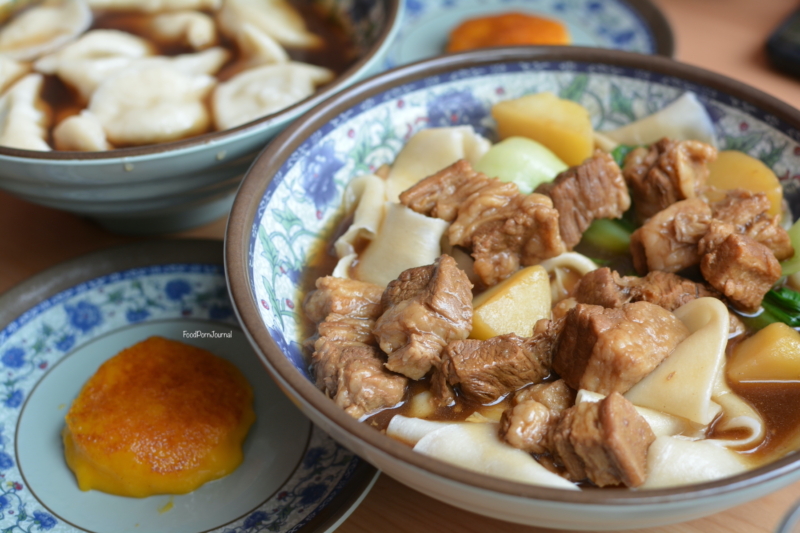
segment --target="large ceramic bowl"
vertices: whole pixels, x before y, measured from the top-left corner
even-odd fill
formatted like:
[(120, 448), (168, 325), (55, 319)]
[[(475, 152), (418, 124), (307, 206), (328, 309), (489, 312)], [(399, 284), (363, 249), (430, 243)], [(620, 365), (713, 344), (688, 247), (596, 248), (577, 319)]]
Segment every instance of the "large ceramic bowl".
[(343, 215), (340, 204), (343, 187), (352, 177), (392, 161), (406, 138), (422, 128), (469, 123), (491, 136), (494, 128), (488, 109), (497, 101), (540, 91), (553, 91), (586, 105), (592, 112), (596, 129), (609, 129), (660, 109), (687, 90), (694, 91), (710, 113), (722, 148), (739, 148), (766, 160), (784, 183), (787, 197), (797, 213), (800, 196), (800, 112), (739, 82), (665, 58), (586, 48), (496, 49), (435, 59), (388, 72), (357, 85), (320, 105), (276, 139), (251, 168), (238, 194), (229, 223), (226, 244), (226, 271), (235, 307), (244, 328), (271, 374), (309, 417), (340, 442), (389, 475), (423, 493), (468, 510), (505, 520), (556, 528), (613, 530), (661, 525), (711, 514), (766, 494), (800, 479), (800, 457), (793, 455), (756, 470), (723, 480), (679, 488), (642, 491), (592, 489), (576, 492), (518, 484), (477, 474), (426, 457), (349, 417), (313, 385), (300, 349), (301, 334), (297, 324), (300, 307), (299, 280)]
[(227, 213), (243, 175), (257, 154), (269, 140), (295, 119), (320, 102), (356, 81), (377, 70), (400, 24), (403, 0), (381, 0), (369, 3), (346, 0), (305, 0), (327, 10), (327, 17), (340, 22), (351, 35), (359, 50), (359, 58), (335, 80), (310, 97), (279, 112), (241, 126), (220, 132), (209, 133), (181, 141), (101, 152), (40, 152), (0, 147), (0, 188), (32, 202), (90, 217), (112, 230), (129, 233), (157, 233), (181, 230), (210, 221)]

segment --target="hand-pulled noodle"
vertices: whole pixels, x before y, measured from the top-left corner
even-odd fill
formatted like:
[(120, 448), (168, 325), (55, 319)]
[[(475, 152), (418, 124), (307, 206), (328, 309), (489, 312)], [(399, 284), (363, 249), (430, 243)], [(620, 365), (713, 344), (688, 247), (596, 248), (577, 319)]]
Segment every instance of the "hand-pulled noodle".
[(41, 94), (43, 83), (43, 77), (39, 74), (28, 74), (11, 86), (0, 98), (0, 145), (15, 148), (30, 150), (49, 151), (50, 147), (45, 140), (50, 119), (41, 102)]
[(645, 482), (640, 488), (645, 489), (664, 488), (711, 481), (735, 475), (747, 470), (751, 467), (743, 456), (726, 448), (718, 446), (709, 440), (687, 440), (680, 437), (659, 436), (649, 448), (647, 458), (647, 477)]
[(687, 91), (669, 105), (657, 112), (615, 130), (601, 132), (605, 137), (620, 144), (634, 145), (651, 144), (662, 138), (667, 137), (678, 140), (695, 140), (704, 142), (717, 147), (714, 125), (705, 108), (699, 101), (694, 93)]
[(77, 37), (91, 25), (93, 19), (91, 11), (84, 0), (46, 0), (39, 5), (21, 13), (0, 29), (0, 54), (16, 60), (31, 61), (44, 54), (52, 52)]
[(353, 211), (353, 222), (345, 233), (337, 239), (334, 246), (338, 257), (342, 258), (355, 252), (355, 245), (360, 242), (375, 240), (385, 215), (386, 204), (385, 181), (377, 176), (371, 174), (356, 177), (349, 183), (344, 192), (343, 205), (347, 213)]
[(462, 159), (467, 159), (473, 166), (489, 149), (492, 143), (475, 132), (471, 126), (459, 126), (457, 127), (433, 128), (420, 131), (411, 138), (397, 156), (388, 177), (387, 190), (387, 199), (394, 202), (398, 201), (399, 194), (421, 180)]
[(564, 283), (567, 271), (576, 272), (582, 276), (598, 268), (597, 264), (589, 258), (582, 254), (575, 252), (566, 252), (554, 257), (543, 261), (539, 264), (550, 274), (551, 284), (551, 302), (557, 302), (563, 298), (569, 292)]
[(367, 281), (384, 287), (406, 269), (432, 264), (441, 254), (440, 240), (450, 224), (442, 220), (424, 216), (400, 204), (387, 203), (386, 214), (376, 237), (360, 256), (354, 277), (362, 281)]
[(467, 423), (463, 424), (451, 424), (431, 432), (421, 438), (413, 448), (416, 451), (463, 468), (517, 482), (570, 490), (579, 490), (577, 486), (540, 465), (530, 454), (510, 446), (498, 438), (498, 423)]
[(681, 342), (667, 359), (625, 394), (626, 398), (636, 405), (646, 407), (685, 418), (702, 425), (710, 424), (722, 408), (711, 400), (718, 375), (724, 363), (729, 327), (729, 318), (726, 306), (719, 299), (706, 297), (694, 300), (675, 310), (675, 314), (688, 328), (691, 335)]

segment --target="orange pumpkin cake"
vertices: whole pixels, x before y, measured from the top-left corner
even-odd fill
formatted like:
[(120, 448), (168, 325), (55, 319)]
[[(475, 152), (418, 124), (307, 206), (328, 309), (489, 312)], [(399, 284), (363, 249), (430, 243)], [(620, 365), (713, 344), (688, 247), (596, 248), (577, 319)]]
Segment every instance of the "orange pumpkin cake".
[(242, 444), (255, 418), (252, 389), (246, 379), (234, 365), (204, 349), (159, 337), (151, 337), (124, 350), (104, 363), (86, 383), (67, 414), (63, 437), (67, 464), (75, 475), (82, 491), (93, 489), (122, 496), (144, 497), (156, 494), (184, 494), (192, 491), (209, 481), (225, 476), (235, 470), (243, 460)]

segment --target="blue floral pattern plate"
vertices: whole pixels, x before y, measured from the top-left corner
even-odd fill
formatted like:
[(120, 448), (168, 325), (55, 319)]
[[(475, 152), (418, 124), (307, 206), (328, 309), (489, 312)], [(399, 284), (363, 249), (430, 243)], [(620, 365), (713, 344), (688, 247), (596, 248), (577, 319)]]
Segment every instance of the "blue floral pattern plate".
[(384, 60), (384, 66), (388, 68), (435, 56), (444, 53), (449, 34), (454, 28), (467, 19), (512, 11), (534, 14), (562, 22), (567, 27), (574, 45), (601, 47), (648, 54), (672, 55), (674, 46), (671, 30), (667, 21), (654, 5), (645, 0), (405, 0), (405, 13), (400, 30)]
[[(0, 297), (0, 370), (4, 375), (0, 385), (0, 531), (102, 532), (251, 533), (263, 531), (316, 533), (336, 527), (365, 496), (377, 475), (376, 471), (311, 424), (272, 382), (235, 320), (227, 294), (220, 242), (178, 242), (141, 244), (94, 254), (65, 264), (37, 276)], [(257, 419), (244, 444), (244, 463), (230, 476), (208, 483), (190, 494), (137, 499), (113, 496), (95, 491), (81, 492), (65, 462), (60, 434), (68, 407), (84, 383), (104, 361), (126, 347), (155, 334), (203, 347), (237, 365), (253, 384)]]

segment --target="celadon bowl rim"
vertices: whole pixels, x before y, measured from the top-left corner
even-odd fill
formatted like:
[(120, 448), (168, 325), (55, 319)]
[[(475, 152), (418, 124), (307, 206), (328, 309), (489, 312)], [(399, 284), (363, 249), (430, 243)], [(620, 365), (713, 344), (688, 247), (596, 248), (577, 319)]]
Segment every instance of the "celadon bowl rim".
[(302, 143), (314, 132), (344, 111), (369, 98), (398, 86), (441, 73), (504, 62), (545, 61), (594, 63), (645, 70), (690, 81), (740, 99), (774, 115), (790, 126), (800, 131), (800, 111), (752, 87), (722, 75), (664, 57), (602, 49), (574, 47), (517, 47), (464, 52), (421, 61), (391, 70), (365, 80), (323, 102), (283, 131), (258, 157), (246, 175), (237, 194), (226, 230), (225, 255), (226, 275), (234, 309), (251, 342), (272, 376), (316, 423), (336, 429), (331, 435), (352, 449), (355, 442), (374, 453), (386, 456), (410, 469), (425, 471), (438, 477), (476, 489), (557, 504), (570, 504), (631, 507), (640, 505), (685, 504), (689, 506), (699, 501), (730, 496), (738, 501), (751, 499), (741, 493), (747, 489), (770, 483), (769, 492), (800, 479), (800, 455), (792, 454), (770, 464), (721, 480), (666, 489), (632, 490), (591, 489), (574, 491), (518, 483), (466, 470), (421, 454), (349, 416), (294, 367), (272, 338), (260, 315), (251, 284), (250, 241), (256, 238), (253, 230), (261, 201), (275, 174)]
[(361, 75), (383, 56), (393, 41), (401, 25), (404, 0), (384, 0), (388, 8), (388, 18), (376, 42), (356, 61), (330, 83), (306, 98), (277, 112), (239, 126), (220, 131), (209, 132), (180, 140), (141, 146), (118, 148), (104, 152), (48, 151), (27, 150), (0, 146), (0, 159), (11, 158), (17, 161), (29, 161), (36, 163), (47, 161), (66, 163), (108, 163), (118, 159), (133, 163), (164, 157), (186, 155), (224, 143), (230, 143), (258, 132), (290, 122), (327, 98), (352, 84)]

